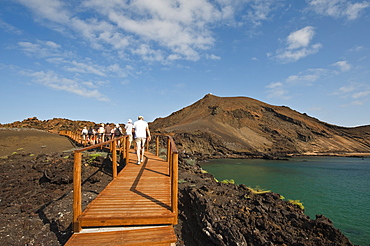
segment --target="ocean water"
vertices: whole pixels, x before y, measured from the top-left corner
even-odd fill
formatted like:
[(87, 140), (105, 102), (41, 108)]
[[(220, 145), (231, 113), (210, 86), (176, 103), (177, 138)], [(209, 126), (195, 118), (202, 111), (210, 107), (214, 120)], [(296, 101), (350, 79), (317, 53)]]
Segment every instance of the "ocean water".
[(254, 188), (258, 187), (265, 190), (270, 190), (285, 197), (285, 199), (300, 200), (303, 204), (305, 208), (305, 214), (310, 216), (311, 219), (315, 219), (315, 215), (322, 214), (332, 220), (335, 227), (339, 229), (350, 239), (352, 243), (359, 245), (370, 245), (370, 158), (322, 157), (295, 157), (286, 161), (282, 161), (255, 159), (223, 159), (212, 160), (206, 163), (202, 164), (202, 168), (212, 174), (220, 181), (227, 179), (234, 179), (236, 184), (244, 184), (250, 187)]

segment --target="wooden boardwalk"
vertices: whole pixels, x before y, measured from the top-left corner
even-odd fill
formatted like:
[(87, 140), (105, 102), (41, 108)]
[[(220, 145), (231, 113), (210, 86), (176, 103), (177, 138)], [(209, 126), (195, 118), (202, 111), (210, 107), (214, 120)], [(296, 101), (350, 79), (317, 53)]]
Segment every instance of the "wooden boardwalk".
[(78, 217), (78, 227), (82, 229), (78, 232), (75, 232), (65, 245), (165, 245), (175, 245), (176, 240), (173, 225), (177, 223), (177, 211), (173, 212), (171, 201), (171, 183), (170, 166), (168, 162), (153, 154), (147, 151), (145, 153), (145, 159), (143, 163), (139, 164), (136, 163), (136, 154), (130, 149), (128, 156), (128, 161), (126, 165), (108, 185), (85, 209)]

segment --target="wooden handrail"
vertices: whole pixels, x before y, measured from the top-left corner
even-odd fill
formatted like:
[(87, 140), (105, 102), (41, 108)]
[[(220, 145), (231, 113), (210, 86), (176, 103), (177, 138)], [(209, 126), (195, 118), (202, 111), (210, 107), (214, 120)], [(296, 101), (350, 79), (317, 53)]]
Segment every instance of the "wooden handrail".
[[(73, 179), (74, 183), (73, 187), (74, 191), (73, 212), (73, 232), (79, 232), (81, 228), (78, 218), (82, 213), (82, 193), (81, 172), (82, 167), (81, 163), (82, 159), (82, 152), (92, 149), (101, 148), (101, 149), (105, 146), (110, 145), (109, 151), (112, 153), (112, 175), (114, 180), (117, 176), (117, 158), (116, 154), (117, 150), (116, 146), (119, 140), (122, 143), (119, 149), (120, 153), (124, 156), (126, 164), (128, 164), (129, 148), (127, 136), (118, 137), (108, 141), (89, 146), (87, 146), (87, 141), (81, 137), (80, 133), (69, 131), (62, 131), (58, 134), (66, 136), (77, 143), (86, 146), (80, 149), (74, 150), (74, 164)], [(169, 173), (171, 180), (171, 211), (176, 215), (174, 224), (178, 224), (178, 152), (172, 136), (168, 135), (154, 133), (153, 135), (156, 136), (156, 155), (159, 156), (159, 137), (167, 137), (167, 161), (169, 164)], [(149, 147), (149, 143), (147, 141), (147, 148)]]
[[(159, 134), (155, 133), (151, 135), (157, 136), (156, 137), (156, 154), (158, 157), (159, 153), (159, 136), (163, 136), (167, 137), (167, 161), (169, 164), (169, 171), (171, 179), (171, 208), (172, 212), (178, 215), (178, 151), (176, 145), (172, 136), (168, 134)], [(176, 216), (175, 223), (176, 225), (178, 222), (178, 216)]]

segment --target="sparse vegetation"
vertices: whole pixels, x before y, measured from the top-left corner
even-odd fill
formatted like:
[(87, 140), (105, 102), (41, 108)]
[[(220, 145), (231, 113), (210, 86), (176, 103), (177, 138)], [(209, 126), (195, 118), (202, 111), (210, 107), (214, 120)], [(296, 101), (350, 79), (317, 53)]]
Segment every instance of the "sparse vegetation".
[(296, 205), (302, 210), (304, 210), (304, 207), (302, 202), (299, 201), (301, 200), (288, 200), (291, 204)]
[(97, 153), (93, 153), (95, 154), (90, 154), (89, 157), (90, 157), (88, 161), (87, 159), (87, 161), (89, 164), (93, 162), (97, 157), (101, 156), (101, 154)]
[(255, 186), (257, 187), (255, 188), (248, 187), (251, 191), (253, 194), (260, 194), (271, 193), (271, 191), (269, 190), (264, 190), (259, 187), (259, 186)]
[(235, 184), (235, 181), (232, 179), (224, 179), (226, 180), (222, 180), (221, 183), (228, 184)]

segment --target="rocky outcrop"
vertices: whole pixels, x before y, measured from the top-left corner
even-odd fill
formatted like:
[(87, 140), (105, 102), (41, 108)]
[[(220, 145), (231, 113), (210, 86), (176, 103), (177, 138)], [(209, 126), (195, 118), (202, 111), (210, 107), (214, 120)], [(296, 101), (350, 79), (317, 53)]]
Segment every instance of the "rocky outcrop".
[(199, 153), (209, 156), (221, 157), (244, 156), (259, 156), (266, 155), (277, 156), (293, 154), (312, 154), (370, 153), (370, 126), (349, 128), (332, 125), (293, 110), (285, 106), (274, 106), (246, 97), (219, 97), (208, 94), (202, 99), (195, 103), (176, 112), (165, 118), (157, 118), (150, 126), (153, 131), (176, 133), (177, 142), (187, 154), (192, 155)]
[(95, 129), (98, 125), (96, 123), (88, 121), (75, 121), (67, 119), (59, 118), (55, 118), (48, 120), (40, 120), (36, 117), (30, 117), (32, 118), (25, 119), (22, 121), (17, 121), (12, 123), (0, 125), (0, 127), (13, 128), (31, 128), (35, 129), (44, 130), (51, 132), (57, 133), (62, 130), (80, 131), (81, 130), (85, 127), (95, 127)]

